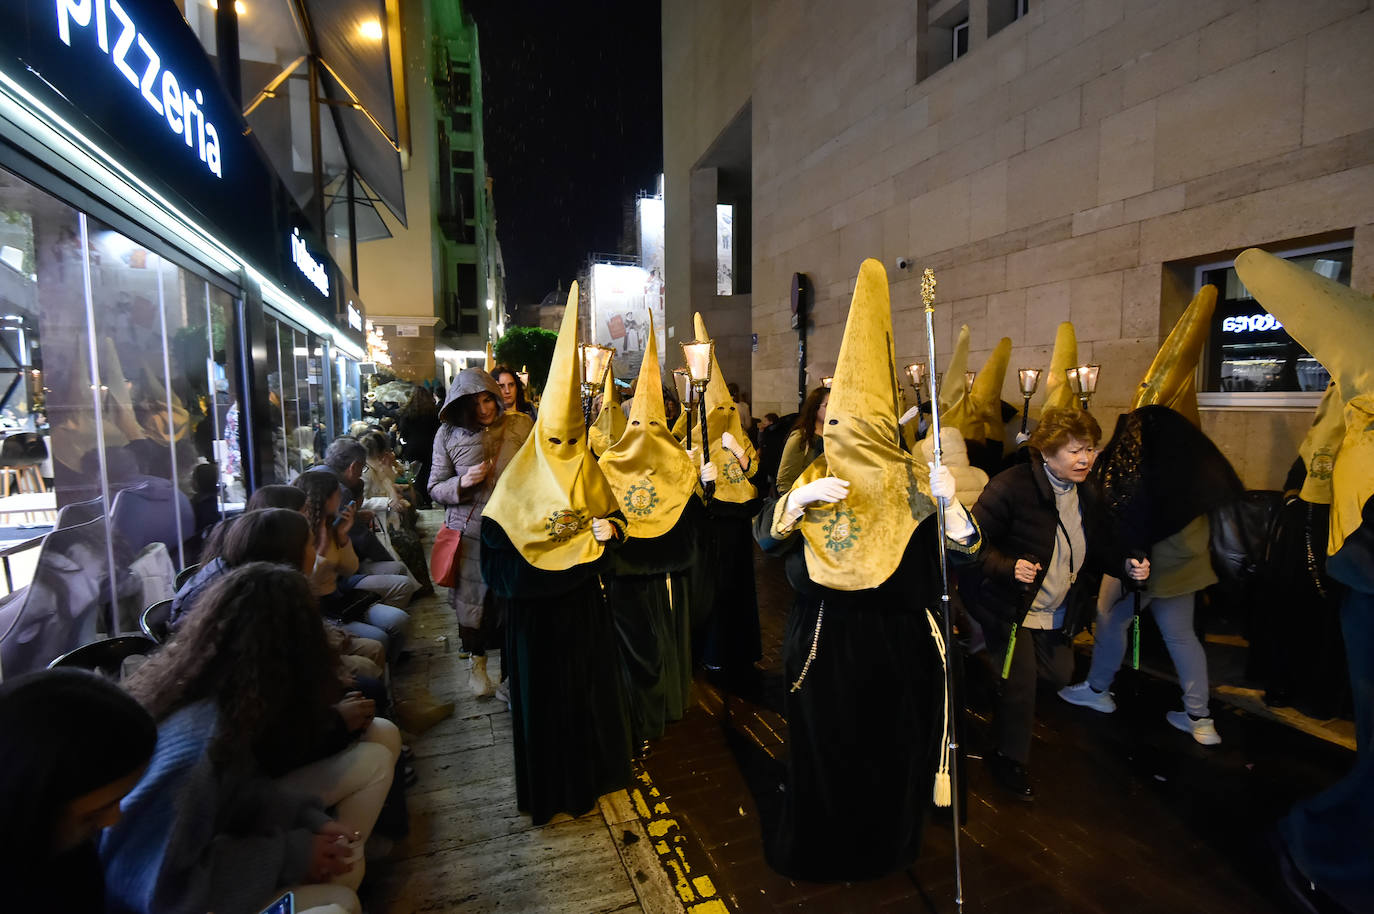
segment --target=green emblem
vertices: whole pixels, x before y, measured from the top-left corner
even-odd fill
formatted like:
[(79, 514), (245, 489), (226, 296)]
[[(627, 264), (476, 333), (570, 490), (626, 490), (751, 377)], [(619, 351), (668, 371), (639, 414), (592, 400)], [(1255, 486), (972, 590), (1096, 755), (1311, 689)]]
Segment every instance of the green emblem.
[(550, 539), (556, 542), (561, 543), (568, 541), (584, 527), (586, 522), (582, 512), (565, 509), (552, 512), (546, 522), (546, 531)]
[(1334, 467), (1334, 455), (1326, 448), (1313, 453), (1309, 475), (1318, 480), (1326, 481), (1331, 478)]
[(823, 523), (822, 529), (825, 540), (825, 549), (834, 552), (841, 552), (852, 547), (862, 529), (852, 511), (843, 505), (836, 505), (829, 519)]
[(659, 501), (656, 490), (647, 479), (639, 483), (632, 484), (626, 492), (622, 500), (626, 511), (637, 516), (643, 517), (651, 513)]
[(730, 455), (724, 466), (724, 475), (727, 481), (736, 484), (747, 482), (747, 477), (739, 461)]

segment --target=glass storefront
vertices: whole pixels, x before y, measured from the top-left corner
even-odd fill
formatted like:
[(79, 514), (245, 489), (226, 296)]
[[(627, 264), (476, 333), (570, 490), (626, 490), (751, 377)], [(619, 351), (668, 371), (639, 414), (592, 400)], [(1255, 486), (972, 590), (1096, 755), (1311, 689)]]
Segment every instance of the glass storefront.
[[(137, 630), (143, 595), (130, 569), (141, 555), (165, 549), (174, 570), (196, 562), (203, 533), (243, 496), (244, 482), (236, 433), (236, 369), (230, 356), (236, 332), (232, 294), (6, 171), (0, 170), (0, 447), (0, 545), (33, 544), (9, 558), (0, 620), (0, 640), (7, 674), (26, 661), (12, 636), (20, 622), (39, 623), (19, 610), (41, 593), (67, 610), (51, 620), (80, 626), (80, 635)], [(79, 534), (47, 537), (54, 530), (79, 529)], [(43, 645), (36, 635), (25, 643)]]
[(336, 355), (333, 369), (335, 434), (339, 436), (349, 434), (352, 424), (362, 420), (363, 399), (359, 362), (340, 353)]

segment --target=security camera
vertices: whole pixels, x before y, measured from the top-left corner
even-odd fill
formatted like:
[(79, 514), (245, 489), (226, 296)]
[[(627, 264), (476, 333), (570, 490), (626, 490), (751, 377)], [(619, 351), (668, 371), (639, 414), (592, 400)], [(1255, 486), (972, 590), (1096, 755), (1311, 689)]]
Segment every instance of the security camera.
[(909, 259), (905, 257), (898, 257), (895, 262), (896, 269), (899, 271), (904, 271), (912, 267)]

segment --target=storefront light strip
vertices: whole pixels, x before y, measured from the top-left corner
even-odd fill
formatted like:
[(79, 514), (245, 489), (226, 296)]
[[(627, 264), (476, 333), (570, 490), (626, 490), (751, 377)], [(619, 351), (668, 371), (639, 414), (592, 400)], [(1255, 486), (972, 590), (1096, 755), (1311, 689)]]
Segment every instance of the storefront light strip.
[(264, 299), (284, 316), (321, 336), (352, 357), (360, 360), (365, 356), (361, 347), (345, 337), (334, 338), (337, 328), (259, 272), (245, 259), (216, 241), (212, 235), (125, 167), (101, 147), (27, 91), (6, 72), (0, 68), (0, 117), (10, 122), (22, 133), (32, 137), (127, 204), (157, 232), (190, 248), (209, 266), (223, 274), (233, 275), (241, 271), (260, 287)]

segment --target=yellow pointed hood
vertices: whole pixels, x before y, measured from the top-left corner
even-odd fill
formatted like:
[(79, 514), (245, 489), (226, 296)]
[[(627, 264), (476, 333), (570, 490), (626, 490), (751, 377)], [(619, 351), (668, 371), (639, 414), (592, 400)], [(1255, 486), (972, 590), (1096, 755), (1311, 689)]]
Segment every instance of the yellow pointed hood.
[[(757, 466), (757, 455), (749, 438), (743, 429), (736, 404), (729, 393), (727, 382), (713, 353), (711, 375), (704, 397), (707, 412), (710, 458), (718, 470), (714, 498), (719, 501), (742, 504), (756, 497), (757, 491), (740, 463), (721, 443), (724, 432), (729, 431), (746, 453), (751, 471)], [(709, 339), (703, 318), (699, 312), (694, 317), (696, 340)], [(701, 445), (698, 428), (693, 434), (693, 446), (699, 449)], [(699, 420), (699, 406), (697, 408), (693, 421)]]
[(677, 522), (683, 509), (697, 488), (697, 475), (691, 459), (667, 427), (660, 370), (653, 327), (650, 321), (647, 348), (641, 366), (628, 424), (622, 436), (600, 457), (600, 465), (628, 522), (629, 537), (652, 538), (667, 534)]
[[(1284, 324), (1284, 329), (1329, 371), (1337, 392), (1333, 395), (1342, 406), (1344, 435), (1331, 459), (1331, 515), (1327, 554), (1334, 555), (1362, 523), (1364, 506), (1374, 494), (1374, 357), (1374, 298), (1262, 251), (1250, 248), (1237, 257), (1235, 266), (1241, 280), (1259, 302)], [(1334, 436), (1335, 419), (1319, 416), (1322, 437), (1329, 442)], [(1315, 449), (1309, 472), (1318, 461)], [(1335, 402), (1325, 405), (1329, 411)]]
[(1013, 341), (1008, 337), (1002, 337), (976, 376), (969, 395), (970, 405), (970, 418), (960, 430), (964, 439), (975, 441), (995, 440), (999, 443), (1003, 441), (1002, 392), (1009, 364)]
[(1067, 369), (1078, 365), (1076, 333), (1072, 322), (1061, 322), (1058, 328), (1048, 374), (1045, 383), (1046, 396), (1041, 408), (1041, 415), (1051, 408), (1061, 408), (1078, 406), (1076, 397), (1068, 381), (1066, 373)]
[(1148, 405), (1165, 405), (1185, 416), (1195, 425), (1200, 426), (1195, 377), (1203, 346), (1208, 336), (1217, 298), (1217, 288), (1207, 283), (1201, 288), (1169, 334), (1137, 389), (1132, 409)]
[(799, 476), (797, 486), (831, 474), (849, 482), (849, 495), (840, 503), (808, 509), (800, 523), (809, 577), (823, 586), (848, 591), (876, 588), (894, 573), (919, 522), (935, 510), (929, 495), (928, 469), (898, 445), (899, 385), (895, 367), (889, 290), (885, 271), (879, 261), (867, 258), (861, 266), (845, 328), (829, 400), (824, 431), (824, 453)]
[(612, 360), (608, 363), (603, 385), (602, 406), (589, 431), (589, 442), (594, 455), (600, 456), (620, 438), (626, 428), (627, 420), (622, 407), (620, 395), (616, 385)]
[(1316, 504), (1332, 504), (1332, 481), (1335, 459), (1346, 433), (1343, 405), (1336, 383), (1330, 383), (1317, 409), (1312, 425), (1298, 450), (1306, 468), (1306, 476), (1299, 495), (1303, 500)]
[(580, 368), (577, 355), (578, 285), (573, 283), (534, 428), (499, 479), (483, 514), (498, 523), (527, 562), (544, 571), (562, 571), (599, 558), (605, 547), (592, 536), (591, 521), (617, 511), (616, 497), (587, 446), (580, 395)]
[[(970, 328), (966, 325), (962, 325), (948, 365), (942, 379), (938, 396), (940, 412), (939, 420), (942, 427), (968, 430), (976, 420), (976, 412), (972, 403), (966, 377), (970, 344)], [(928, 428), (927, 437), (933, 433)]]

